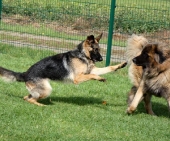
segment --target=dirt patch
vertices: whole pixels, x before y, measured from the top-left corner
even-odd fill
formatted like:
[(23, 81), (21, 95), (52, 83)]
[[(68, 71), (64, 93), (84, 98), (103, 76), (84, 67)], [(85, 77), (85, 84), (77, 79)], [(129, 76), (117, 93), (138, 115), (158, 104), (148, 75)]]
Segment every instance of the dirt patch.
[[(99, 34), (101, 33), (101, 29), (99, 32), (99, 30), (89, 29), (89, 22), (84, 20), (78, 17), (74, 24), (70, 25), (71, 26), (66, 26), (62, 25), (57, 22), (48, 22), (44, 21), (44, 22), (33, 19), (30, 18), (30, 17), (18, 15), (7, 16), (3, 15), (2, 18), (3, 16), (2, 20), (4, 23), (16, 25), (31, 25), (36, 28), (40, 28), (42, 24), (46, 26), (46, 27), (55, 31), (62, 32), (72, 35), (73, 34), (84, 35), (88, 35), (89, 33), (94, 34)], [(104, 36), (106, 36), (106, 32), (104, 32)]]

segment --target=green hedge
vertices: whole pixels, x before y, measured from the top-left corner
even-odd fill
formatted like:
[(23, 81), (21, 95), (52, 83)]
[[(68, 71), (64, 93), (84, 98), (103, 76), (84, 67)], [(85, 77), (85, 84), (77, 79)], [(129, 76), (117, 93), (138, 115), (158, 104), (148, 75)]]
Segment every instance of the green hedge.
[[(2, 8), (4, 14), (9, 15), (18, 14), (24, 16), (29, 16), (32, 20), (51, 21), (55, 21), (61, 24), (68, 26), (76, 26), (73, 28), (79, 29), (83, 29), (81, 28), (88, 29), (93, 29), (108, 30), (109, 21), (110, 5), (106, 4), (101, 4), (85, 2), (78, 2), (54, 0), (55, 1), (47, 3), (45, 0), (37, 1), (29, 0), (31, 1), (23, 0), (4, 0), (3, 3), (3, 10)], [(170, 19), (169, 10), (161, 9), (154, 9), (145, 7), (143, 8), (134, 7), (118, 5), (116, 9), (115, 18), (115, 30), (119, 32), (134, 32), (138, 33), (151, 32), (170, 28)]]

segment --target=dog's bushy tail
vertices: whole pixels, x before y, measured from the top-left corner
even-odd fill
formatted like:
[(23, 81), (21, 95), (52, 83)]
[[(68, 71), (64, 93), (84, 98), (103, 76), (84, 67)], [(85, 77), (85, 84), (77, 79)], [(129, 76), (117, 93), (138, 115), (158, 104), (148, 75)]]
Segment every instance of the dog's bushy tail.
[(145, 37), (141, 36), (139, 36), (134, 34), (128, 39), (127, 44), (126, 58), (128, 62), (128, 64), (131, 64), (132, 63), (132, 59), (140, 54), (144, 47), (148, 42), (148, 41)]
[(6, 69), (2, 67), (0, 67), (0, 75), (2, 78), (3, 79), (9, 82), (17, 81), (22, 82), (24, 82), (24, 73), (16, 72)]

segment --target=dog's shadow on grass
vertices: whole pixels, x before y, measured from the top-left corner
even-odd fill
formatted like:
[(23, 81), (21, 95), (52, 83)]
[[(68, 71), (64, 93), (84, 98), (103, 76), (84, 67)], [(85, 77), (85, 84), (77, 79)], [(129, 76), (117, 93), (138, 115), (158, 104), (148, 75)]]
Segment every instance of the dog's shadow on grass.
[[(155, 114), (155, 115), (159, 117), (159, 116), (164, 117), (169, 117), (170, 119), (170, 111), (168, 110), (168, 106), (166, 105), (164, 105), (160, 103), (156, 102), (152, 102), (152, 109)], [(144, 109), (144, 105), (145, 104), (141, 103), (138, 105), (137, 112), (136, 114), (141, 113), (146, 113), (147, 115), (145, 108)]]
[(87, 97), (51, 97), (44, 99), (39, 101), (42, 103), (48, 105), (54, 105), (54, 101), (56, 104), (56, 102), (63, 103), (69, 103), (78, 105), (82, 106), (87, 105), (102, 104), (103, 102), (101, 98)]
[[(69, 103), (79, 105), (81, 106), (86, 105), (102, 104), (103, 104), (103, 102), (102, 98), (88, 97), (77, 97), (79, 96), (75, 97), (74, 96), (72, 97), (46, 97), (48, 98), (38, 100), (38, 102), (39, 102), (46, 105), (55, 105), (57, 102), (62, 103), (60, 102), (65, 103)], [(5, 94), (7, 95), (11, 97), (11, 96), (13, 97), (17, 97), (23, 99), (24, 97), (22, 96), (18, 96), (10, 94)]]

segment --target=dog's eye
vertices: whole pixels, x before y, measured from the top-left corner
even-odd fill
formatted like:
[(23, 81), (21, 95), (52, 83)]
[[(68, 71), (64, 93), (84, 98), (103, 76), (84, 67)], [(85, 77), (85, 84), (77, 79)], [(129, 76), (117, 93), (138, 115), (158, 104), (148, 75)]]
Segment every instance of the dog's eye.
[(144, 58), (148, 58), (150, 56), (146, 53), (143, 54)]

